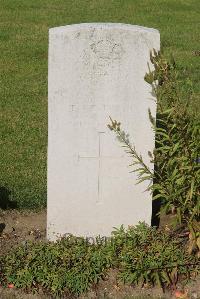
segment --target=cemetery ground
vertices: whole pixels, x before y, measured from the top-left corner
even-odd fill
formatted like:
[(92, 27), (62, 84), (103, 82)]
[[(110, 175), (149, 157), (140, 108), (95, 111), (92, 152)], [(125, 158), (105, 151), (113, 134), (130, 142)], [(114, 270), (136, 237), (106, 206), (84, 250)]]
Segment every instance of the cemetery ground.
[[(200, 90), (199, 79), (200, 72), (199, 21), (200, 1), (182, 1), (178, 2), (174, 0), (168, 1), (138, 0), (134, 1), (126, 0), (109, 1), (105, 0), (99, 1), (95, 0), (87, 1), (40, 1), (22, 0), (17, 3), (10, 0), (6, 1), (0, 0), (0, 12), (2, 29), (0, 33), (0, 49), (2, 54), (0, 60), (1, 120), (0, 124), (1, 136), (1, 154), (0, 203), (2, 210), (0, 211), (1, 233), (0, 243), (1, 247), (1, 255), (8, 252), (11, 247), (17, 248), (21, 245), (25, 247), (28, 241), (40, 242), (45, 240), (46, 228), (46, 156), (47, 134), (47, 62), (48, 28), (67, 24), (89, 22), (118, 22), (134, 24), (156, 28), (161, 32), (161, 42), (166, 54), (173, 53), (179, 70), (182, 74), (182, 86), (187, 95), (189, 88), (193, 92), (190, 98), (192, 110), (200, 114), (199, 97)], [(158, 296), (172, 298), (171, 292), (162, 295), (160, 288), (134, 289), (116, 284), (115, 273), (111, 273), (108, 281), (102, 281), (97, 289), (91, 291), (85, 298), (97, 296), (101, 298), (130, 298), (134, 297), (144, 299)], [(47, 294), (35, 295), (28, 295), (15, 289), (9, 290), (0, 288), (0, 298), (47, 298)], [(187, 289), (189, 298), (198, 298), (200, 291), (199, 279), (195, 280), (185, 287), (185, 292), (178, 297), (187, 298)], [(163, 229), (170, 226), (170, 219), (163, 219)], [(19, 261), (15, 255), (16, 260), (11, 265)]]

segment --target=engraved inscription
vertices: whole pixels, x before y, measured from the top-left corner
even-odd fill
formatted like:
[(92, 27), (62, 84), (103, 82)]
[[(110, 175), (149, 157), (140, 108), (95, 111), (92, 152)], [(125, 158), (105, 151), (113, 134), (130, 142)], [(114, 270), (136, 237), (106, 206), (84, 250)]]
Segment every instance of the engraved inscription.
[(85, 65), (92, 65), (92, 68), (95, 74), (102, 75), (106, 75), (108, 72), (108, 67), (114, 63), (114, 62), (118, 61), (122, 58), (124, 51), (122, 45), (119, 43), (117, 43), (111, 39), (101, 39), (103, 40), (96, 41), (91, 43), (89, 49), (85, 49), (83, 55), (83, 60)]
[(110, 40), (101, 40), (96, 43), (91, 44), (90, 46), (92, 50), (96, 55), (98, 59), (108, 60), (113, 59), (120, 59), (123, 52), (122, 46), (119, 44), (117, 44)]

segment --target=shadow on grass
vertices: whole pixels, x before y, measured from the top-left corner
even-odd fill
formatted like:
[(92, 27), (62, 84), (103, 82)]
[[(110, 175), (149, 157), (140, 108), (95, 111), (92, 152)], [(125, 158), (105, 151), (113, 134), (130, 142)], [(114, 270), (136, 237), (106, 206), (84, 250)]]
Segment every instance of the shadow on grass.
[[(11, 201), (10, 199), (11, 191), (6, 188), (1, 186), (0, 189), (0, 209), (5, 210), (13, 209), (17, 208), (17, 202), (15, 201)], [(6, 224), (2, 222), (1, 224), (0, 222), (0, 236), (1, 236), (6, 226)]]
[(11, 191), (5, 187), (1, 186), (0, 187), (0, 209), (5, 210), (12, 209), (16, 209), (17, 207), (17, 202), (12, 200), (10, 200)]

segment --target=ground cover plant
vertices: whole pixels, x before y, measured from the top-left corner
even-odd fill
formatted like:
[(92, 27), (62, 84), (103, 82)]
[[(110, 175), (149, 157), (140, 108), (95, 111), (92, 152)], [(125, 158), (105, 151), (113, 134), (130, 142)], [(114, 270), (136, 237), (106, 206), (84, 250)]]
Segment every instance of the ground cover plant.
[(156, 230), (155, 228), (148, 227), (145, 223), (141, 223), (134, 227), (130, 227), (126, 231), (123, 227), (113, 232), (111, 239), (100, 238), (96, 238), (94, 243), (87, 239), (70, 236), (62, 239), (56, 243), (45, 242), (33, 243), (27, 243), (10, 252), (5, 256), (1, 257), (1, 270), (0, 283), (4, 286), (12, 285), (16, 288), (21, 288), (27, 291), (37, 291), (42, 288), (48, 294), (56, 296), (67, 295), (79, 295), (96, 286), (101, 279), (106, 279), (109, 270), (113, 269), (117, 270), (117, 280), (127, 284), (138, 285), (158, 285), (164, 289), (168, 286), (175, 289), (179, 279), (187, 279), (199, 272), (200, 267), (198, 258), (188, 253), (184, 244), (184, 240), (168, 232)]
[(17, 206), (21, 208), (38, 208), (46, 206), (46, 158), (47, 136), (47, 74), (48, 28), (68, 24), (86, 22), (118, 22), (142, 25), (158, 29), (161, 34), (161, 42), (167, 54), (173, 52), (179, 69), (183, 70), (182, 77), (187, 78), (188, 84), (195, 92), (192, 99), (194, 110), (199, 109), (197, 102), (200, 89), (198, 80), (200, 72), (199, 53), (199, 20), (200, 2), (196, 0), (184, 0), (180, 1), (172, 0), (167, 1), (159, 0), (118, 0), (110, 1), (104, 0), (100, 1), (96, 0), (34, 0), (21, 0), (17, 1), (9, 0), (0, 0), (0, 17), (1, 21), (0, 36), (0, 91), (1, 115), (0, 130), (1, 134), (0, 159), (1, 166), (0, 183), (0, 193), (1, 199), (4, 203), (3, 207)]

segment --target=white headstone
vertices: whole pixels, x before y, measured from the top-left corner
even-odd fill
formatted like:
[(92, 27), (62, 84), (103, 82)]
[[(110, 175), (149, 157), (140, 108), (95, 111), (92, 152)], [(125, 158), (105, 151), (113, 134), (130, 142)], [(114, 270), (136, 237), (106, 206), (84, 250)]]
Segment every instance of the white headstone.
[(154, 135), (148, 117), (148, 107), (155, 116), (156, 104), (151, 93), (151, 87), (144, 80), (145, 74), (148, 70), (150, 52), (153, 48), (158, 50), (160, 45), (160, 36), (157, 30), (133, 25), (104, 23), (90, 23), (64, 26), (50, 29), (49, 38), (48, 110), (49, 115), (48, 138), (48, 192), (47, 231), (48, 239), (54, 240), (58, 237), (68, 233), (80, 236), (109, 236), (114, 227), (134, 225), (140, 221), (150, 224), (151, 219), (152, 199), (150, 193), (145, 191), (147, 183), (135, 185), (137, 176), (129, 166), (131, 160), (120, 145), (115, 136), (108, 128), (109, 116), (121, 122), (124, 130), (130, 134), (130, 139), (135, 145), (137, 150), (150, 166), (148, 151), (152, 151), (154, 147)]

